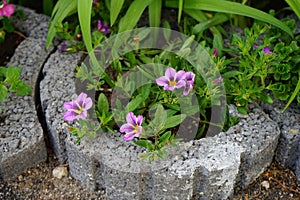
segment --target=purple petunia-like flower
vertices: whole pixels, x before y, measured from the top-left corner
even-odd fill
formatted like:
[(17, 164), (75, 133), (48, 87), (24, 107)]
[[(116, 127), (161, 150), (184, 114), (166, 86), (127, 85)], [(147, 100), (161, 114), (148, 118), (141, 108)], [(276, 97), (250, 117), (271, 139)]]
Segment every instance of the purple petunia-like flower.
[(195, 74), (192, 72), (186, 72), (186, 77), (185, 79), (186, 85), (184, 90), (183, 93), (184, 96), (187, 96), (192, 89), (193, 89), (194, 85)]
[(159, 78), (156, 79), (156, 83), (160, 86), (164, 86), (164, 90), (168, 90), (172, 91), (176, 88), (186, 87), (186, 82), (185, 80), (186, 76), (186, 72), (182, 70), (176, 72), (176, 70), (172, 68), (168, 68), (165, 73), (165, 76), (163, 76)]
[(107, 25), (106, 25), (104, 21), (100, 20), (98, 20), (97, 23), (97, 27), (98, 31), (104, 34), (109, 34), (110, 32), (110, 27)]
[(135, 137), (139, 137), (142, 131), (142, 127), (141, 125), (143, 120), (143, 116), (142, 115), (138, 115), (138, 117), (135, 116), (133, 112), (129, 112), (126, 116), (126, 121), (127, 123), (122, 125), (120, 128), (120, 132), (124, 132), (126, 133), (124, 136), (124, 140), (131, 140)]
[(12, 4), (7, 4), (6, 0), (3, 0), (3, 4), (1, 5), (0, 6), (0, 17), (5, 17), (3, 16), (10, 17), (14, 12), (14, 5)]
[(222, 82), (223, 80), (223, 78), (221, 77), (217, 78), (213, 81), (213, 84), (217, 84)]
[(218, 56), (218, 52), (219, 52), (217, 48), (214, 48), (213, 55), (212, 53), (212, 58), (214, 58)]
[(63, 106), (67, 111), (66, 113), (65, 111), (64, 118), (65, 120), (70, 122), (76, 119), (82, 118), (80, 119), (86, 119), (87, 115), (87, 110), (91, 108), (92, 106), (92, 99), (85, 94), (86, 93), (81, 93), (77, 98), (76, 100), (69, 102), (65, 102)]
[(261, 50), (263, 50), (264, 54), (269, 55), (267, 54), (272, 54), (272, 53), (269, 47), (265, 47)]

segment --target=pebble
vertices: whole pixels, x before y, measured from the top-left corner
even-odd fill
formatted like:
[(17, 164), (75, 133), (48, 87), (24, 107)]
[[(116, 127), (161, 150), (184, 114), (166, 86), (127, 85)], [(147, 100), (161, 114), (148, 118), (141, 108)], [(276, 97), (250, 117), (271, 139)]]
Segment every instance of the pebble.
[(264, 180), (261, 184), (267, 191), (270, 187), (270, 183), (269, 182), (265, 180), (265, 182)]
[(52, 172), (53, 177), (60, 179), (65, 176), (67, 176), (68, 172), (67, 167), (59, 166), (57, 167), (55, 167)]

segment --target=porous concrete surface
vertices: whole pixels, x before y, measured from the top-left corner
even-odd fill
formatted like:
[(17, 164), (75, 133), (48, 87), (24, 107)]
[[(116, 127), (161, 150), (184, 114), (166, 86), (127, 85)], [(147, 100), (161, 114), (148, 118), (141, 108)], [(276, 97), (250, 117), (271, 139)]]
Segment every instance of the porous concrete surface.
[(43, 78), (40, 84), (40, 97), (41, 101), (42, 109), (44, 113), (47, 126), (48, 136), (50, 144), (59, 162), (64, 163), (67, 159), (65, 151), (65, 139), (68, 134), (63, 127), (66, 125), (63, 117), (65, 111), (63, 107), (63, 103), (71, 100), (76, 98), (75, 89), (75, 81), (74, 74), (75, 68), (82, 55), (78, 54), (62, 54), (57, 51), (50, 56), (44, 66), (42, 74)]
[(273, 120), (277, 122), (280, 128), (281, 132), (279, 143), (277, 147), (275, 159), (283, 165), (281, 166), (287, 166), (294, 170), (297, 178), (300, 182), (300, 111), (299, 107), (295, 104), (290, 105), (285, 112), (281, 112), (285, 106), (285, 104), (281, 102), (276, 101), (273, 105), (264, 105), (264, 109), (270, 116)]
[(272, 161), (280, 133), (277, 124), (259, 109), (254, 107), (252, 108), (252, 112), (247, 115), (240, 115), (232, 105), (230, 109), (232, 116), (238, 116), (242, 118), (238, 125), (234, 126), (225, 133), (221, 133), (217, 136), (184, 143), (179, 143), (179, 148), (169, 148), (170, 154), (165, 161), (158, 161), (151, 163), (139, 160), (139, 154), (146, 152), (144, 150), (130, 142), (124, 142), (121, 134), (104, 133), (96, 136), (94, 139), (84, 138), (79, 145), (75, 143), (75, 138), (71, 136), (67, 136), (66, 146), (70, 172), (73, 177), (82, 181), (91, 190), (106, 188), (106, 196), (110, 199), (223, 199), (232, 198), (234, 186), (240, 186), (245, 188), (259, 176), (269, 165)]
[(18, 96), (15, 94), (9, 94), (8, 98), (0, 105), (2, 108), (0, 115), (1, 118), (0, 123), (0, 179), (7, 180), (13, 179), (26, 169), (32, 167), (41, 162), (47, 160), (47, 155), (43, 132), (41, 125), (39, 122), (35, 106), (35, 85), (40, 70), (52, 49), (48, 51), (45, 50), (45, 37), (38, 37), (47, 35), (47, 28), (45, 25), (49, 22), (49, 18), (43, 15), (37, 14), (30, 10), (20, 7), (16, 7), (24, 11), (25, 17), (23, 21), (19, 21), (16, 17), (12, 17), (15, 27), (26, 34), (26, 38), (17, 48), (13, 56), (7, 66), (18, 66), (22, 67), (22, 73), (21, 78), (32, 88), (33, 92), (31, 95), (23, 97)]

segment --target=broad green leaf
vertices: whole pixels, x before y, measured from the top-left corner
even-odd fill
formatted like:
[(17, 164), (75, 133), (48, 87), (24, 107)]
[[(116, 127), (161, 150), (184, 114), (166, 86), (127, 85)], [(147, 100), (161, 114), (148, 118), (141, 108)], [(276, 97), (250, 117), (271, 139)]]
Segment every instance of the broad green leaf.
[(138, 108), (144, 101), (144, 98), (140, 96), (138, 96), (136, 97), (127, 104), (126, 109), (125, 107), (126, 112), (131, 112)]
[[(219, 0), (185, 0), (184, 5), (184, 9), (188, 9), (203, 10), (217, 12), (225, 13), (234, 14), (240, 15), (253, 18), (264, 22), (269, 23), (281, 29), (286, 32), (291, 36), (293, 37), (293, 34), (289, 27), (271, 15), (257, 9), (238, 3), (229, 1)], [(178, 6), (177, 0), (166, 0), (166, 6), (169, 7), (173, 8), (177, 8)]]
[(6, 79), (8, 83), (12, 85), (17, 81), (20, 79), (21, 72), (21, 68), (19, 67), (15, 67), (9, 66), (6, 71)]
[(141, 16), (145, 9), (153, 0), (136, 0), (132, 2), (125, 15), (121, 20), (119, 24), (119, 32), (123, 32), (124, 31), (133, 29), (136, 25)]
[(181, 115), (176, 115), (169, 118), (167, 118), (167, 120), (165, 122), (164, 129), (171, 128), (176, 126), (180, 124), (186, 117), (186, 115), (184, 114), (179, 114)]
[(106, 117), (109, 111), (109, 103), (106, 96), (102, 93), (101, 93), (98, 98), (97, 107), (99, 112), (101, 113), (105, 113)]
[(247, 108), (245, 107), (237, 107), (238, 112), (245, 115), (247, 114)]
[[(72, 14), (76, 13), (77, 9), (77, 1), (76, 1), (72, 0), (59, 0), (56, 4), (53, 10), (50, 23), (48, 32), (47, 37), (46, 44), (46, 48), (49, 48), (56, 34), (56, 26), (62, 22), (66, 17)], [(83, 1), (81, 0), (77, 0), (79, 1)]]
[(156, 110), (154, 115), (154, 119), (151, 122), (152, 126), (159, 128), (162, 128), (162, 125), (163, 127), (167, 119), (167, 114), (162, 105), (161, 104), (157, 104)]
[(111, 0), (110, 11), (110, 24), (111, 26), (114, 25), (115, 22), (121, 10), (124, 3), (124, 0)]
[(32, 91), (30, 87), (23, 82), (21, 81), (19, 81), (15, 87), (15, 91), (19, 96), (23, 96), (31, 94)]
[(154, 150), (154, 147), (151, 141), (147, 140), (138, 140), (134, 142), (135, 144), (142, 147), (147, 148), (150, 152)]
[(4, 101), (6, 98), (8, 94), (8, 91), (6, 86), (4, 85), (0, 85), (0, 101)]
[(149, 22), (151, 27), (159, 27), (160, 25), (161, 15), (162, 9), (161, 11), (162, 5), (162, 0), (155, 0), (149, 5), (148, 10), (149, 8)]
[(159, 142), (159, 143), (164, 144), (162, 143), (168, 142), (171, 135), (171, 131), (169, 131), (165, 133), (160, 137)]

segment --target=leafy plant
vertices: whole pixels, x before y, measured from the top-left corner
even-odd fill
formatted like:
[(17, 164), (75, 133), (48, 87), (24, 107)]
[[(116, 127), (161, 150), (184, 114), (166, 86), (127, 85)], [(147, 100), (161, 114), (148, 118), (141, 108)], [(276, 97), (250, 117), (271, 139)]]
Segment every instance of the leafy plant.
[(0, 101), (4, 101), (7, 97), (9, 92), (14, 92), (19, 95), (22, 96), (28, 95), (32, 92), (31, 88), (20, 79), (21, 73), (21, 67), (15, 67), (10, 66), (6, 67), (0, 67)]

